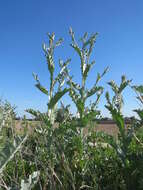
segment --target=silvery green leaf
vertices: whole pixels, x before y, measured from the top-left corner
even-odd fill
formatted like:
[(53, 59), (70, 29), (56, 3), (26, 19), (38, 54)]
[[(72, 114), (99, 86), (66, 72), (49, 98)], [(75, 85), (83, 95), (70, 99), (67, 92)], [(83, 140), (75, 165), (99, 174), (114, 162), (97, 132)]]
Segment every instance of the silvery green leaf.
[(97, 73), (96, 84), (98, 83), (101, 78), (101, 77), (100, 73)]
[(29, 174), (29, 177), (27, 181), (25, 180), (21, 180), (21, 186), (20, 190), (32, 190), (30, 189), (34, 188), (35, 184), (37, 183), (39, 179), (40, 173), (39, 171), (37, 171), (33, 172), (30, 176)]
[(42, 92), (47, 95), (49, 94), (47, 89), (44, 87), (39, 83), (38, 82), (35, 86)]
[(102, 94), (103, 88), (104, 87), (99, 86), (95, 86), (97, 85), (93, 86), (93, 88), (87, 92), (87, 97), (89, 97), (95, 94), (100, 91)]
[(69, 29), (69, 33), (71, 37), (73, 43), (77, 43), (75, 41), (75, 39), (74, 33), (71, 27)]
[(33, 76), (36, 81), (39, 82), (39, 79), (37, 74), (33, 73), (32, 74)]
[(88, 33), (86, 31), (85, 33), (81, 39), (80, 39), (82, 42), (84, 44), (88, 36)]
[(58, 101), (70, 90), (66, 88), (65, 89), (58, 92), (53, 96), (48, 104), (48, 108), (51, 109), (55, 106)]
[(71, 97), (73, 102), (76, 104), (76, 103), (80, 97), (75, 90), (76, 89), (71, 88), (69, 92), (70, 97)]
[(90, 44), (95, 43), (97, 35), (99, 34), (97, 33), (92, 35), (91, 35), (89, 39), (83, 44), (83, 49)]
[(104, 106), (110, 111), (110, 112), (114, 121), (115, 121), (118, 128), (122, 137), (124, 138), (125, 132), (125, 124), (123, 116), (117, 109), (112, 106), (112, 104)]
[(137, 95), (137, 97), (136, 97), (140, 102), (143, 106), (143, 85), (138, 85), (140, 86), (132, 86), (132, 89), (135, 90), (135, 91)]
[(101, 75), (101, 77), (102, 77), (108, 72), (109, 68), (110, 67), (106, 67)]
[(116, 93), (118, 93), (118, 91), (119, 89), (114, 80), (111, 81), (107, 83), (107, 84), (111, 86), (112, 90)]
[(88, 73), (93, 65), (95, 64), (95, 61), (94, 61), (90, 64), (86, 64), (84, 69), (83, 70), (83, 76), (85, 80), (86, 80), (86, 79), (88, 75)]
[(107, 73), (109, 68), (108, 67), (106, 68), (105, 69), (101, 75), (99, 74), (101, 73), (97, 73), (96, 84), (100, 81), (103, 76)]
[(121, 81), (122, 79), (119, 89), (119, 93), (120, 93), (130, 84), (132, 80), (126, 80), (126, 78), (123, 74)]
[(132, 86), (132, 88), (138, 92), (143, 95), (143, 85), (138, 85), (140, 86)]
[(71, 60), (72, 59), (67, 59), (64, 63), (64, 61), (60, 59), (59, 61), (59, 65), (61, 69), (60, 71), (60, 75), (63, 71), (67, 70), (67, 67)]
[(72, 81), (68, 81), (67, 84), (69, 84), (72, 88), (73, 86), (76, 90), (80, 90), (81, 89), (80, 85)]
[(55, 37), (55, 34), (53, 33), (51, 34), (49, 33), (47, 34), (49, 38), (49, 47), (52, 48)]
[(63, 60), (59, 59), (59, 65), (62, 69), (63, 64), (64, 64)]
[(80, 57), (82, 60), (83, 58), (82, 50), (76, 45), (75, 44), (71, 44), (71, 45)]
[(109, 97), (109, 92), (106, 92), (105, 96), (107, 101), (108, 105), (111, 105), (110, 96)]
[(26, 112), (31, 113), (29, 114), (33, 114), (32, 115), (37, 117), (39, 115), (39, 111), (36, 111), (32, 109), (26, 109)]
[(89, 65), (90, 64), (86, 65), (84, 62), (83, 66), (82, 70), (83, 68), (83, 73), (84, 73), (86, 69)]
[(29, 113), (35, 117), (37, 119), (42, 119), (44, 115), (38, 110), (39, 111), (36, 111), (32, 109), (26, 109), (25, 111)]
[(45, 53), (47, 53), (47, 47), (45, 43), (44, 44), (43, 42), (42, 47)]
[(53, 57), (53, 55), (49, 54), (45, 57), (47, 58), (48, 67), (49, 71), (51, 74), (52, 75), (54, 71), (55, 67)]
[(55, 47), (60, 46), (63, 41), (63, 39), (61, 38), (56, 42)]

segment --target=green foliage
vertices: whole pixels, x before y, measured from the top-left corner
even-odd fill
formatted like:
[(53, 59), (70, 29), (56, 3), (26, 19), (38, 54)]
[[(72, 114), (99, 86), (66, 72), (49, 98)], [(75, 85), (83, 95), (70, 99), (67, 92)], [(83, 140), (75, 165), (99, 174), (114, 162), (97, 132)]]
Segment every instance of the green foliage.
[(131, 80), (126, 80), (126, 77), (123, 75), (121, 78), (121, 83), (119, 87), (117, 85), (113, 80), (109, 82), (108, 83), (112, 89), (114, 93), (114, 95), (112, 99), (112, 104), (114, 104), (114, 106), (120, 113), (124, 102), (123, 99), (122, 93), (125, 88), (131, 83)]
[(73, 118), (72, 114), (70, 112), (70, 105), (64, 106), (63, 102), (61, 102), (61, 107), (58, 109), (57, 109), (56, 113), (57, 111), (56, 116), (56, 122), (60, 123), (64, 123), (72, 120)]
[(143, 86), (141, 85), (139, 86), (132, 86), (132, 87), (135, 91), (137, 95), (137, 98), (141, 104), (141, 109), (138, 109), (134, 110), (138, 115), (141, 121), (140, 121), (142, 125), (143, 123)]
[(143, 105), (143, 85), (139, 85), (141, 86), (132, 86), (132, 87), (135, 91), (137, 94), (137, 98)]
[[(54, 77), (55, 66), (54, 59), (54, 54), (55, 48), (61, 44), (63, 40), (60, 38), (56, 43), (55, 40), (55, 35), (53, 32), (52, 34), (48, 34), (49, 41), (48, 48), (46, 44), (43, 44), (43, 51), (44, 51), (48, 67), (48, 69), (50, 76), (50, 87), (48, 91), (40, 82), (37, 74), (33, 74), (35, 81), (36, 79), (36, 84), (35, 86), (43, 93), (48, 96), (48, 110), (46, 116), (46, 123), (48, 119), (49, 121), (50, 122), (48, 123), (53, 124), (55, 120), (55, 114), (58, 101), (70, 90), (67, 88), (62, 89), (63, 86), (65, 82), (68, 72), (67, 65), (69, 64), (70, 60), (70, 59), (64, 62), (61, 60), (59, 60), (59, 63), (60, 71), (56, 77)], [(42, 119), (43, 117), (43, 113), (42, 115), (39, 111), (37, 112), (31, 109), (29, 109), (25, 110), (37, 118), (37, 116)], [(55, 92), (55, 89), (57, 82), (58, 84), (58, 90), (59, 91)], [(45, 116), (44, 119), (45, 121)]]
[[(142, 122), (139, 122), (135, 119), (133, 119), (129, 127), (125, 126), (125, 123), (124, 118), (121, 112), (121, 107), (123, 100), (122, 93), (126, 86), (128, 86), (131, 81), (126, 81), (125, 77), (122, 77), (122, 82), (119, 88), (117, 86), (114, 82), (107, 83), (112, 87), (113, 92), (114, 90), (115, 95), (112, 102), (110, 100), (109, 94), (107, 91), (106, 95), (107, 103), (106, 107), (110, 112), (112, 116), (112, 117), (119, 129), (118, 140), (113, 143), (112, 145), (121, 161), (122, 165), (122, 169), (124, 173), (123, 178), (125, 182), (126, 189), (142, 189), (139, 187), (139, 183), (141, 179), (140, 177), (141, 173), (140, 168), (136, 168), (135, 163), (138, 158), (141, 162), (142, 155), (134, 154), (133, 149), (133, 144), (132, 144), (135, 140), (141, 144), (140, 140), (135, 136), (138, 132), (138, 131), (142, 126)], [(141, 119), (142, 119), (142, 112), (139, 108), (138, 110), (134, 110), (137, 112)], [(116, 100), (120, 95), (120, 100), (118, 100), (118, 104), (116, 104)], [(135, 87), (135, 89), (137, 89), (138, 90), (139, 89)], [(134, 161), (133, 163), (133, 159), (135, 159)]]
[(48, 108), (51, 109), (53, 108), (62, 97), (64, 95), (70, 90), (66, 88), (63, 90), (58, 92), (53, 96), (48, 104)]
[[(20, 136), (16, 135), (14, 127), (14, 120), (16, 116), (15, 111), (15, 107), (13, 107), (7, 102), (2, 102), (1, 100), (0, 107), (0, 137), (1, 135), (0, 144), (0, 174), (2, 183), (4, 183), (3, 178), (2, 180), (3, 173), (8, 164), (14, 157), (19, 150), (20, 152), (20, 150), (27, 139), (28, 136)], [(6, 184), (5, 187), (7, 187)]]
[[(8, 103), (4, 104), (0, 104), (0, 183), (0, 189), (21, 190), (82, 190), (86, 190), (90, 189), (99, 190), (143, 190), (143, 144), (143, 113), (142, 106), (143, 86), (133, 86), (134, 89), (141, 104), (140, 108), (135, 110), (139, 117), (130, 119), (131, 123), (127, 126), (122, 112), (123, 100), (123, 92), (126, 87), (130, 85), (131, 80), (126, 80), (126, 76), (122, 76), (119, 87), (114, 81), (108, 83), (114, 93), (113, 98), (107, 91), (106, 96), (107, 103), (106, 107), (109, 111), (118, 128), (118, 138), (96, 130), (96, 122), (100, 117), (100, 112), (97, 106), (104, 88), (98, 84), (107, 71), (107, 67), (102, 74), (97, 73), (97, 77), (95, 80), (95, 85), (90, 89), (86, 89), (86, 83), (89, 72), (95, 62), (90, 60), (91, 55), (96, 41), (97, 33), (92, 35), (88, 38), (87, 33), (80, 39), (82, 46), (78, 45), (75, 39), (74, 32), (70, 28), (70, 33), (72, 41), (71, 46), (80, 58), (80, 64), (82, 79), (81, 84), (75, 83), (69, 73), (67, 67), (71, 59), (64, 62), (59, 60), (60, 71), (55, 77), (55, 69), (56, 65), (54, 61), (54, 49), (62, 43), (62, 38), (56, 42), (54, 33), (48, 35), (49, 41), (48, 48), (44, 43), (43, 47), (50, 77), (50, 85), (49, 89), (44, 87), (40, 82), (36, 73), (34, 76), (37, 88), (48, 97), (48, 109), (46, 113), (42, 113), (39, 111), (31, 109), (26, 110), (35, 117), (38, 122), (31, 132), (20, 136), (15, 133), (14, 126), (15, 111)], [(61, 101), (61, 108), (56, 107), (58, 103), (67, 92), (76, 106), (79, 116), (73, 116), (70, 112), (69, 105), (65, 106)], [(86, 106), (86, 100), (95, 94), (95, 101)], [(26, 119), (21, 123), (28, 126)]]
[(107, 67), (102, 74), (98, 74), (97, 77), (96, 81), (94, 85), (90, 90), (86, 89), (86, 83), (89, 72), (95, 63), (95, 61), (90, 62), (91, 53), (92, 53), (96, 41), (97, 35), (97, 33), (92, 35), (88, 38), (88, 34), (86, 32), (84, 35), (81, 39), (82, 47), (81, 45), (81, 49), (76, 41), (74, 33), (70, 27), (70, 33), (72, 41), (71, 46), (73, 48), (80, 58), (80, 63), (81, 75), (82, 79), (81, 84), (76, 84), (78, 83), (73, 82), (72, 77), (69, 77), (68, 85), (70, 86), (70, 90), (69, 94), (75, 104), (79, 114), (80, 119), (78, 120), (80, 121), (79, 124), (80, 126), (85, 127), (87, 123), (88, 122), (83, 122), (89, 118), (86, 118), (85, 109), (85, 105), (88, 98), (94, 95), (96, 95), (97, 96), (95, 101), (96, 103), (95, 108), (97, 105), (98, 101), (100, 97), (103, 92), (103, 87), (99, 86), (98, 85), (99, 80), (105, 75), (108, 69)]
[(38, 180), (40, 173), (37, 171), (33, 172), (30, 176), (29, 174), (29, 178), (28, 181), (22, 180), (21, 183), (21, 190), (30, 190), (34, 187)]

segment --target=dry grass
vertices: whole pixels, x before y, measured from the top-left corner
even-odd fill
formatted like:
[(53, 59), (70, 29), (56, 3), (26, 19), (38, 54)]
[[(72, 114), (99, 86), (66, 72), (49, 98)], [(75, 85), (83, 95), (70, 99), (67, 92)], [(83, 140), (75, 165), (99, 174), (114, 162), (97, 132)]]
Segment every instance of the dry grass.
[[(118, 132), (118, 129), (115, 123), (109, 123), (103, 122), (105, 123), (95, 124), (94, 130), (95, 128), (95, 131), (102, 131), (110, 135), (117, 136)], [(24, 122), (21, 121), (16, 121), (15, 124), (16, 122), (15, 128), (16, 126), (16, 132), (21, 133), (23, 133), (25, 129), (25, 127), (23, 126), (27, 126), (28, 131), (31, 132), (33, 129), (34, 128), (39, 125), (39, 122), (37, 121), (29, 121), (28, 120), (27, 125), (22, 123)], [(88, 127), (84, 129), (84, 133), (87, 133), (89, 127)], [(59, 126), (58, 125), (56, 122), (55, 127)]]

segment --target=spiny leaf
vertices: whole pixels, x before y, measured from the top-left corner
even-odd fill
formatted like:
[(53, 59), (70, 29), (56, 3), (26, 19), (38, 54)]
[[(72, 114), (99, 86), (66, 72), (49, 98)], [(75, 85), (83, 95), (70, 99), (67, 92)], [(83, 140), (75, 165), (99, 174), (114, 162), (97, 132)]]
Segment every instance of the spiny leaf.
[(53, 45), (53, 43), (55, 38), (55, 34), (53, 33), (51, 34), (49, 33), (47, 34), (49, 38), (49, 43), (50, 49)]
[(60, 60), (59, 62), (59, 66), (60, 64), (61, 69), (59, 73), (59, 75), (63, 75), (64, 74), (65, 75), (66, 74), (67, 76), (68, 72), (67, 65), (70, 63), (71, 59), (69, 59), (63, 63), (62, 64)]
[(39, 111), (36, 111), (32, 109), (26, 109), (25, 111), (36, 117), (39, 117), (40, 114), (43, 114)]
[(62, 97), (64, 95), (70, 90), (66, 88), (65, 89), (58, 92), (53, 96), (48, 104), (48, 108), (51, 109), (56, 105), (56, 104)]
[(101, 77), (102, 77), (108, 72), (109, 68), (110, 67), (106, 67), (101, 75)]
[(76, 44), (74, 33), (71, 27), (69, 29), (69, 33), (72, 39), (72, 42)]
[(47, 60), (48, 68), (51, 74), (53, 74), (55, 67), (53, 57), (53, 55), (49, 54), (46, 56)]
[(120, 112), (118, 112), (114, 107), (113, 109), (112, 105), (106, 105), (105, 107), (109, 110), (111, 114), (113, 119), (116, 123), (122, 136), (124, 136), (125, 128), (124, 120), (122, 114), (121, 116)]
[(109, 68), (110, 67), (106, 67), (103, 72), (102, 74), (98, 73), (97, 72), (96, 84), (100, 81), (103, 76), (108, 72)]
[(102, 78), (101, 77), (100, 73), (97, 73), (96, 83), (97, 85), (98, 81)]
[(56, 42), (55, 47), (60, 46), (63, 41), (63, 39), (61, 38)]
[(71, 61), (71, 59), (67, 59), (64, 63), (60, 58), (59, 62), (59, 66), (62, 68), (68, 67), (67, 66)]
[(138, 92), (143, 95), (143, 85), (138, 85), (140, 86), (132, 86), (132, 88)]
[(87, 97), (89, 97), (97, 93), (97, 92), (102, 93), (103, 91), (103, 87), (99, 86), (95, 86), (97, 85), (93, 86), (93, 88), (87, 92)]
[(72, 99), (72, 101), (76, 104), (78, 100), (79, 98), (80, 100), (80, 96), (79, 95), (73, 87), (71, 87), (69, 91), (69, 95)]
[(84, 79), (85, 81), (88, 75), (88, 73), (93, 65), (95, 64), (95, 61), (94, 61), (90, 64), (86, 64), (85, 71), (84, 69), (83, 74)]
[(61, 60), (59, 60), (59, 64), (61, 68), (60, 72), (59, 73), (55, 78), (53, 82), (53, 87), (57, 82), (58, 81), (60, 85), (59, 87), (61, 88), (64, 84), (65, 80), (65, 79), (68, 75), (68, 72), (67, 65), (70, 63), (71, 59), (69, 59), (63, 63), (63, 61)]
[(91, 36), (83, 45), (83, 49), (88, 45), (94, 43), (95, 43), (97, 35), (99, 34), (97, 33), (92, 35)]
[(126, 78), (124, 74), (121, 78), (121, 83), (119, 89), (119, 93), (120, 93), (130, 84), (132, 80), (126, 80)]
[(33, 73), (32, 74), (33, 76), (36, 81), (39, 82), (39, 79), (37, 74)]
[(111, 105), (110, 97), (108, 92), (107, 91), (105, 95), (108, 105), (112, 106)]
[(122, 75), (121, 79), (121, 83), (127, 82), (126, 81), (126, 76), (124, 75)]
[(71, 86), (72, 89), (73, 87), (77, 90), (79, 91), (81, 89), (80, 85), (76, 83), (71, 80), (70, 80), (66, 83)]
[(48, 95), (48, 90), (39, 83), (35, 85), (40, 91), (47, 95)]
[(80, 57), (81, 61), (83, 61), (83, 56), (82, 51), (77, 45), (73, 44), (71, 44), (71, 47), (75, 48), (74, 49)]
[(114, 92), (114, 93), (118, 93), (119, 88), (118, 87), (115, 82), (116, 81), (111, 80), (113, 81), (108, 82), (107, 84), (111, 86), (111, 87)]
[(87, 38), (88, 34), (86, 31), (85, 33), (81, 39), (80, 39), (82, 42), (84, 44)]

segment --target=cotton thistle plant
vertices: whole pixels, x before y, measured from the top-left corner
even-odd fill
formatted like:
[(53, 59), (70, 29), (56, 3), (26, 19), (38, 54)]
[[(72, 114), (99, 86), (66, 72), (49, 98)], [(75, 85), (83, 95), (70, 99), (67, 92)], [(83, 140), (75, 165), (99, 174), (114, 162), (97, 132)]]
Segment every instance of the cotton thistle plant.
[[(124, 176), (123, 174), (127, 190), (132, 188), (132, 184), (129, 180), (133, 178), (133, 172), (129, 170), (132, 166), (132, 160), (130, 156), (131, 146), (132, 148), (132, 143), (135, 141), (142, 146), (143, 146), (141, 141), (140, 141), (136, 135), (139, 131), (138, 130), (142, 127), (143, 121), (143, 113), (142, 109), (133, 110), (138, 114), (138, 115), (140, 119), (139, 120), (135, 119), (132, 119), (130, 125), (126, 127), (124, 116), (123, 118), (122, 112), (123, 102), (123, 98), (122, 94), (125, 88), (129, 86), (130, 86), (131, 80), (127, 80), (125, 76), (122, 76), (121, 81), (121, 83), (118, 87), (117, 84), (113, 81), (112, 81), (108, 83), (112, 89), (114, 93), (114, 95), (112, 99), (110, 97), (108, 92), (106, 93), (107, 105), (105, 106), (109, 111), (119, 130), (118, 137), (118, 139), (117, 139), (111, 143), (112, 148), (113, 147), (121, 161), (122, 165), (122, 168), (124, 172)], [(137, 95), (137, 99), (142, 103), (143, 88), (143, 86), (132, 86), (132, 87), (135, 91)]]
[[(2, 102), (1, 100), (0, 107), (0, 175), (2, 175), (5, 168), (9, 162), (10, 161), (12, 160), (14, 156), (22, 147), (23, 143), (27, 140), (27, 136), (20, 137), (15, 134), (14, 131), (12, 124), (13, 126), (13, 121), (15, 116), (14, 109), (8, 102)], [(9, 129), (11, 130), (11, 134), (9, 136), (8, 133), (7, 133)]]
[(10, 105), (11, 104), (6, 101), (7, 102), (3, 102), (1, 99), (0, 104), (0, 123), (1, 129), (3, 126), (7, 126), (8, 127), (11, 123), (12, 125), (12, 121), (15, 116), (14, 111), (15, 108)]
[(137, 97), (137, 98), (143, 106), (143, 85), (138, 85), (140, 86), (134, 85), (136, 86), (132, 86), (132, 90), (133, 88), (136, 93)]
[(143, 85), (138, 85), (140, 86), (134, 85), (136, 86), (132, 86), (132, 88), (136, 93), (137, 97), (136, 97), (140, 104), (140, 108), (135, 110), (134, 110), (138, 115), (141, 121), (141, 124), (143, 124)]
[[(116, 84), (114, 80), (113, 80), (109, 82), (108, 83), (108, 84), (111, 88), (114, 94), (113, 98), (112, 99), (112, 103), (115, 108), (121, 113), (122, 109), (124, 103), (122, 94), (125, 88), (130, 85), (130, 84), (132, 80), (127, 80), (125, 75), (124, 74), (121, 78), (121, 82), (119, 86)], [(109, 103), (109, 94), (107, 91), (106, 96), (106, 98)]]
[(112, 100), (111, 100), (108, 92), (106, 93), (106, 97), (107, 103), (105, 106), (109, 111), (119, 130), (118, 136), (118, 140), (113, 143), (112, 145), (120, 159), (121, 159), (123, 166), (124, 167), (128, 167), (130, 163), (127, 155), (129, 150), (130, 145), (134, 136), (136, 128), (135, 123), (131, 123), (130, 125), (131, 126), (127, 128), (125, 124), (124, 118), (122, 114), (123, 101), (123, 97), (122, 94), (126, 87), (130, 85), (131, 81), (132, 80), (127, 80), (125, 76), (122, 76), (121, 81), (121, 83), (118, 87), (117, 84), (113, 81), (112, 81), (108, 83), (111, 87), (114, 93)]
[[(3, 176), (4, 178), (3, 173), (5, 169), (9, 162), (13, 159), (17, 152), (21, 150), (25, 142), (27, 141), (28, 135), (26, 135), (19, 137), (18, 135), (14, 134), (13, 126), (12, 125), (15, 118), (15, 114), (14, 110), (15, 108), (10, 105), (10, 103), (1, 101), (0, 104), (0, 186), (5, 188), (6, 189), (13, 189), (14, 187), (7, 186), (4, 181)], [(21, 186), (20, 190), (31, 190), (37, 182), (40, 174), (39, 171), (35, 171), (30, 175), (28, 180), (22, 180), (21, 182)], [(8, 128), (12, 129), (12, 133), (9, 137), (5, 132), (7, 128), (8, 129)]]
[(86, 83), (89, 72), (95, 63), (95, 61), (90, 61), (90, 59), (93, 49), (95, 45), (97, 36), (98, 34), (96, 33), (92, 35), (88, 38), (88, 34), (86, 32), (84, 35), (81, 39), (81, 48), (75, 39), (75, 36), (73, 31), (70, 27), (70, 31), (69, 31), (71, 38), (72, 41), (71, 46), (73, 48), (80, 58), (80, 65), (81, 75), (82, 79), (81, 84), (78, 84), (73, 81), (72, 77), (69, 77), (68, 86), (69, 84), (70, 89), (69, 94), (76, 106), (79, 115), (80, 125), (82, 127), (86, 126), (87, 122), (86, 108), (85, 106), (87, 99), (94, 95), (96, 95), (96, 99), (93, 104), (96, 105), (93, 107), (96, 107), (99, 100), (103, 91), (103, 87), (98, 85), (98, 83), (101, 79), (106, 73), (108, 69), (108, 67), (106, 68), (102, 74), (97, 73), (97, 77), (94, 85), (91, 89), (87, 89), (86, 87)]
[(7, 138), (11, 139), (12, 138), (13, 140), (14, 135), (14, 131), (13, 126), (14, 128), (13, 124), (14, 126), (13, 120), (14, 122), (14, 107), (12, 107), (7, 101), (3, 102), (1, 99), (0, 104), (0, 129), (1, 141), (0, 139), (1, 145), (1, 149), (5, 144), (5, 142), (9, 139)]
[[(40, 91), (48, 96), (48, 109), (46, 114), (45, 115), (40, 113), (38, 110), (38, 112), (31, 109), (27, 110), (28, 112), (37, 117), (40, 119), (44, 119), (47, 122), (49, 122), (49, 126), (53, 125), (53, 124), (55, 121), (57, 104), (58, 102), (69, 90), (67, 87), (63, 88), (68, 72), (67, 65), (69, 64), (70, 60), (71, 59), (67, 59), (64, 63), (62, 60), (59, 60), (59, 63), (60, 71), (57, 75), (56, 77), (54, 74), (55, 69), (54, 54), (55, 48), (58, 46), (60, 46), (63, 40), (60, 38), (56, 43), (55, 40), (55, 35), (53, 32), (52, 34), (48, 34), (49, 42), (48, 47), (44, 42), (43, 47), (43, 49), (46, 59), (49, 73), (50, 77), (50, 85), (49, 90), (43, 86), (42, 85), (40, 82), (37, 74), (33, 74), (34, 77), (36, 81), (36, 85), (35, 85)], [(56, 92), (56, 86), (58, 83), (58, 88)], [(48, 121), (47, 121), (47, 117), (48, 117)]]
[[(138, 85), (140, 86), (135, 85), (133, 86), (132, 87), (132, 88), (135, 92), (137, 96), (136, 97), (140, 104), (140, 108), (134, 110), (134, 112), (136, 112), (139, 118), (139, 120), (135, 120), (134, 123), (134, 124), (136, 128), (137, 129), (138, 129), (142, 128), (143, 124), (143, 85)], [(143, 142), (141, 142), (141, 141), (134, 132), (134, 136), (137, 142), (143, 147)]]
[(111, 80), (113, 81), (108, 82), (108, 83), (110, 86), (114, 94), (112, 98), (112, 100), (110, 97), (108, 92), (107, 91), (105, 97), (106, 95), (107, 104), (104, 106), (108, 109), (112, 116), (113, 120), (117, 123), (117, 127), (119, 128), (119, 132), (124, 141), (126, 137), (125, 124), (124, 119), (122, 113), (122, 109), (124, 101), (123, 100), (123, 96), (122, 94), (126, 87), (129, 86), (132, 80), (127, 80), (125, 76), (123, 75), (121, 78), (121, 82), (119, 86), (115, 83), (115, 81)]
[(30, 176), (29, 174), (29, 178), (27, 180), (23, 180), (22, 178), (21, 182), (21, 186), (20, 190), (29, 190), (33, 189), (35, 185), (36, 185), (38, 181), (40, 176), (40, 172), (38, 171), (34, 171)]

